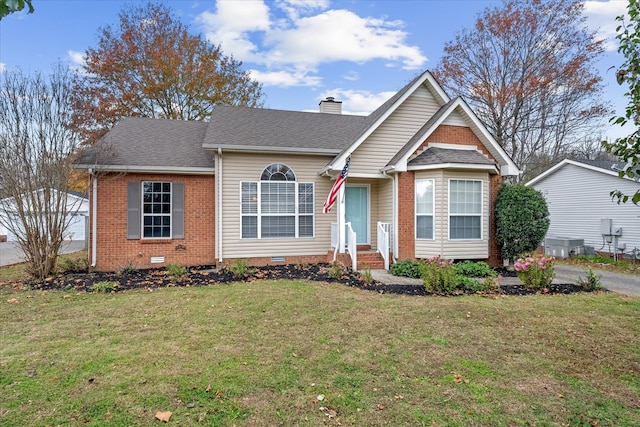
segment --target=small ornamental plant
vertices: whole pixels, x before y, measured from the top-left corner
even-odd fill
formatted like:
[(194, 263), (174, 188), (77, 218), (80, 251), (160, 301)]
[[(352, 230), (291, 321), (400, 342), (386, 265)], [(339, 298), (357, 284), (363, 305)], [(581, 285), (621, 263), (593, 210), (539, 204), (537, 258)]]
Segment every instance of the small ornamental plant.
[(515, 262), (514, 266), (518, 277), (527, 289), (536, 290), (542, 290), (550, 286), (555, 274), (554, 271), (554, 265), (555, 257), (542, 255), (537, 254), (520, 258)]
[(435, 256), (422, 261), (420, 265), (421, 271), (421, 277), (427, 291), (440, 294), (453, 294), (459, 282), (459, 278), (452, 261), (442, 258), (439, 256)]

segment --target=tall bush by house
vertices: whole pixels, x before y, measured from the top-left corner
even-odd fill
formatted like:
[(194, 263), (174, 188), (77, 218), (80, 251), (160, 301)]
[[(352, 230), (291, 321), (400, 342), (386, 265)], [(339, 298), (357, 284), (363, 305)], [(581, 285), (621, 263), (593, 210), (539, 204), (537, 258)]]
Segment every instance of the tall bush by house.
[(501, 187), (497, 195), (495, 211), (496, 223), (496, 238), (503, 259), (507, 259), (511, 262), (515, 261), (520, 255), (534, 251), (542, 242), (549, 227), (549, 213), (546, 201), (541, 193), (533, 188), (522, 185), (506, 184)]

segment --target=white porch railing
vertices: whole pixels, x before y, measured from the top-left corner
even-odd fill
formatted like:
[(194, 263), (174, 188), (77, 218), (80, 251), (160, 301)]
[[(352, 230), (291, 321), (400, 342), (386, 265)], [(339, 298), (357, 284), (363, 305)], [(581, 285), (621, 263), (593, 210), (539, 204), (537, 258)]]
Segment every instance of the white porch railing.
[(389, 270), (389, 263), (390, 241), (390, 230), (391, 224), (389, 223), (377, 222), (377, 250), (381, 255), (384, 261), (384, 266), (385, 270)]
[(350, 222), (345, 223), (346, 229), (347, 250), (352, 260), (352, 270), (357, 272), (357, 247), (356, 234), (352, 227)]
[[(345, 224), (346, 246), (347, 252), (350, 256), (352, 260), (352, 268), (355, 272), (357, 269), (357, 251), (356, 234), (352, 228), (350, 222)], [(334, 262), (337, 258), (337, 254), (339, 249), (338, 223), (331, 223), (331, 247), (335, 249), (334, 252)]]

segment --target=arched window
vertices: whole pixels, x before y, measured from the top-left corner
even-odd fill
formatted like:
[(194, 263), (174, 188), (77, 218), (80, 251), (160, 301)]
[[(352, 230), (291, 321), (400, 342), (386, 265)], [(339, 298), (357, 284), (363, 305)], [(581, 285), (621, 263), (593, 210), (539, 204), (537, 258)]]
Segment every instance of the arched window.
[(241, 211), (242, 217), (241, 238), (289, 238), (314, 237), (314, 183), (297, 182), (295, 172), (288, 166), (282, 163), (272, 163), (262, 170), (259, 182), (241, 182)]
[(296, 181), (296, 177), (294, 171), (287, 166), (281, 163), (273, 163), (265, 168), (262, 173), (260, 179), (262, 181)]

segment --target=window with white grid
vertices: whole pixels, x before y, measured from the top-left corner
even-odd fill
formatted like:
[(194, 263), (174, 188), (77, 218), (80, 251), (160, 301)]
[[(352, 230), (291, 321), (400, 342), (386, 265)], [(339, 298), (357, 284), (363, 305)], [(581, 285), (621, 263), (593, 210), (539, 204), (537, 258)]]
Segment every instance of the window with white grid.
[(307, 183), (297, 182), (295, 174), (288, 166), (280, 163), (274, 163), (265, 168), (257, 182), (241, 182), (241, 234), (242, 238), (290, 238), (313, 237), (314, 233), (314, 183)]
[(478, 180), (452, 180), (449, 181), (449, 238), (452, 240), (477, 240), (482, 239), (482, 181)]

